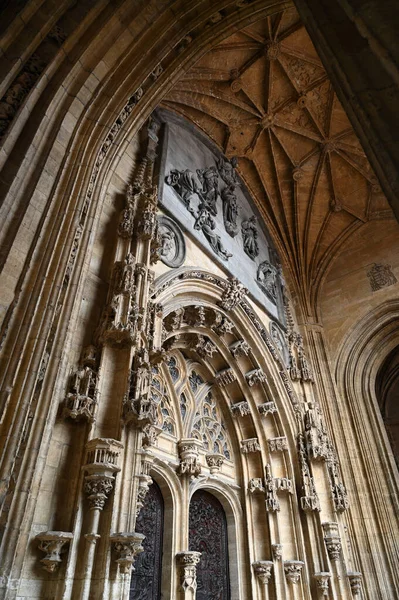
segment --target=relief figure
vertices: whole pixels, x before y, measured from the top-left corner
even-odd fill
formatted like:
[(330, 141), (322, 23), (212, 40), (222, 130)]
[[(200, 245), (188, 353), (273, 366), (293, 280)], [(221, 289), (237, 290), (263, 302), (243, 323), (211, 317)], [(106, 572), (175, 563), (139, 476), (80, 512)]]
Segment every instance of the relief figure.
[(232, 237), (236, 236), (238, 232), (237, 227), (237, 219), (238, 211), (237, 198), (234, 192), (234, 186), (230, 185), (222, 190), (221, 195), (223, 206), (223, 216), (225, 228), (227, 233)]

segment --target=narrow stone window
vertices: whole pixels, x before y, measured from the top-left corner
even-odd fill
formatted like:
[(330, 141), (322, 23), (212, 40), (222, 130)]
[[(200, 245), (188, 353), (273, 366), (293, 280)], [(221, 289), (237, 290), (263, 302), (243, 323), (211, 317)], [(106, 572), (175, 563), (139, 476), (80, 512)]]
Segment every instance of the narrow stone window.
[(201, 490), (194, 493), (190, 503), (189, 520), (189, 550), (201, 552), (201, 558), (197, 568), (197, 585), (196, 600), (230, 600), (229, 570), (227, 536), (227, 528), (226, 515), (220, 502), (210, 493)]

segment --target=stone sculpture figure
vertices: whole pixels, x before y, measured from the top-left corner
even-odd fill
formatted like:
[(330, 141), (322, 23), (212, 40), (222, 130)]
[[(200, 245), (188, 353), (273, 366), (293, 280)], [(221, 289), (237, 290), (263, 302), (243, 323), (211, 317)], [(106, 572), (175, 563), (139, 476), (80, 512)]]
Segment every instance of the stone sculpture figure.
[(223, 206), (223, 216), (225, 228), (227, 233), (232, 237), (236, 236), (238, 232), (237, 227), (237, 219), (238, 211), (237, 198), (234, 192), (234, 185), (230, 185), (222, 190), (221, 195)]
[(257, 239), (258, 233), (256, 226), (256, 218), (253, 214), (249, 219), (242, 221), (241, 228), (242, 235), (243, 241), (243, 246), (244, 250), (249, 257), (253, 260), (258, 256), (259, 252), (259, 247)]
[(258, 267), (256, 280), (259, 286), (270, 299), (276, 304), (277, 298), (277, 290), (276, 279), (277, 271), (275, 267), (270, 263), (266, 260), (261, 263)]
[(190, 209), (190, 201), (193, 195), (199, 193), (199, 187), (198, 182), (194, 174), (188, 169), (181, 171), (174, 169), (166, 176), (165, 181), (169, 186), (173, 187), (181, 198), (187, 209)]
[(232, 157), (230, 160), (220, 157), (217, 162), (217, 167), (219, 174), (222, 179), (228, 186), (232, 186), (233, 188), (239, 184), (238, 178), (235, 169), (238, 163), (237, 157)]
[(213, 216), (217, 216), (217, 207), (216, 205), (218, 193), (218, 173), (215, 165), (204, 169), (197, 169), (197, 175), (202, 185), (202, 189), (199, 193), (201, 199), (204, 206)]
[(195, 222), (194, 229), (202, 231), (215, 253), (219, 256), (224, 260), (228, 260), (232, 255), (232, 254), (226, 251), (222, 245), (220, 236), (213, 231), (215, 228), (215, 223), (209, 213), (207, 209), (200, 205), (200, 209)]

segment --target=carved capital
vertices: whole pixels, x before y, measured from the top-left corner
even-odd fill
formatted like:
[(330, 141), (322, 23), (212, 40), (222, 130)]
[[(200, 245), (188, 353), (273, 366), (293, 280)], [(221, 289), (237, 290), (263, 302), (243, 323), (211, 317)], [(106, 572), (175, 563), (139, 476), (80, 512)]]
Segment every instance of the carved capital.
[(332, 522), (326, 522), (322, 524), (324, 535), (324, 539), (330, 560), (338, 561), (341, 555), (342, 547), (341, 539), (339, 533), (338, 523)]
[(256, 575), (260, 582), (264, 585), (268, 585), (270, 579), (272, 574), (273, 562), (264, 560), (265, 561), (257, 561), (252, 563), (252, 566)]
[(39, 549), (45, 553), (45, 557), (39, 561), (43, 564), (43, 569), (53, 574), (58, 568), (62, 560), (60, 554), (66, 550), (65, 546), (70, 543), (73, 537), (73, 534), (68, 532), (50, 531), (45, 531), (36, 536), (36, 538), (39, 542)]
[(287, 439), (284, 435), (283, 437), (279, 437), (270, 439), (268, 440), (268, 444), (270, 452), (278, 452), (283, 451), (288, 449)]
[(112, 491), (115, 480), (115, 473), (120, 471), (118, 464), (119, 459), (123, 446), (121, 442), (108, 438), (96, 438), (88, 442), (86, 446), (86, 463), (82, 469), (87, 473), (84, 482), (84, 489), (89, 501), (91, 510), (102, 510), (108, 497)]
[(145, 538), (146, 537), (142, 534), (134, 532), (130, 533), (116, 533), (110, 536), (110, 541), (117, 557), (116, 562), (118, 563), (121, 573), (125, 574), (130, 573), (131, 570), (134, 570), (133, 564), (136, 556), (144, 550), (142, 543)]
[(296, 584), (300, 581), (301, 572), (304, 564), (302, 561), (294, 560), (289, 561), (284, 561), (284, 571), (286, 579), (289, 583)]
[(206, 455), (206, 460), (207, 464), (210, 469), (210, 473), (213, 474), (218, 472), (222, 466), (225, 458), (224, 455), (217, 453), (213, 453), (215, 454), (210, 454)]
[(265, 403), (258, 405), (258, 410), (261, 415), (264, 416), (278, 412), (274, 401), (270, 401)]
[(231, 405), (230, 409), (233, 415), (243, 417), (251, 414), (250, 406), (249, 405), (247, 401), (243, 401), (238, 403)]
[(251, 387), (257, 384), (266, 382), (267, 380), (266, 376), (263, 372), (262, 369), (258, 368), (251, 371), (245, 374), (245, 377), (249, 386)]
[(225, 387), (230, 384), (236, 381), (236, 376), (233, 369), (232, 368), (228, 368), (218, 372), (215, 376), (215, 383), (216, 383), (221, 387)]
[(230, 345), (229, 349), (234, 358), (237, 359), (242, 356), (248, 356), (251, 351), (251, 349), (248, 343), (243, 340), (240, 340)]
[(362, 574), (359, 572), (349, 572), (347, 575), (349, 580), (352, 593), (353, 597), (355, 597), (359, 596), (361, 591), (362, 585)]
[(261, 448), (259, 443), (258, 438), (251, 438), (249, 439), (241, 440), (241, 447), (242, 453), (246, 454), (249, 453), (260, 452)]
[(315, 577), (317, 588), (322, 591), (321, 592), (323, 596), (328, 596), (329, 585), (329, 581), (331, 577), (331, 574), (327, 572), (320, 572), (314, 574), (314, 579)]

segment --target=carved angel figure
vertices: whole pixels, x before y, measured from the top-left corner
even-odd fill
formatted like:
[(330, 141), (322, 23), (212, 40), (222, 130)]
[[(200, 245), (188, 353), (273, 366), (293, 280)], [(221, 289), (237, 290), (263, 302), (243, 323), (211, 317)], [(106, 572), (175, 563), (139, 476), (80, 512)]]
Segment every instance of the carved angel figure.
[(222, 190), (221, 195), (222, 200), (223, 204), (223, 216), (226, 232), (233, 237), (238, 234), (237, 223), (236, 224), (238, 212), (237, 198), (234, 192), (234, 185), (230, 185)]
[(204, 206), (212, 215), (217, 216), (217, 207), (216, 205), (218, 193), (218, 173), (215, 166), (210, 167), (205, 169), (197, 169), (198, 178), (202, 185), (202, 189), (200, 192), (200, 196)]
[(224, 249), (223, 245), (222, 245), (220, 236), (213, 231), (215, 228), (215, 223), (209, 213), (207, 209), (201, 206), (197, 217), (194, 226), (195, 230), (201, 230), (207, 239), (215, 253), (219, 256), (224, 260), (228, 260), (232, 255)]
[(253, 214), (249, 219), (243, 221), (241, 225), (241, 229), (243, 241), (244, 250), (249, 257), (253, 260), (258, 256), (259, 252), (259, 247), (257, 239), (258, 233), (256, 226), (256, 218)]
[(221, 156), (217, 162), (217, 168), (220, 176), (225, 183), (229, 186), (233, 186), (233, 190), (239, 183), (235, 169), (238, 163), (237, 157), (233, 157), (229, 160)]

